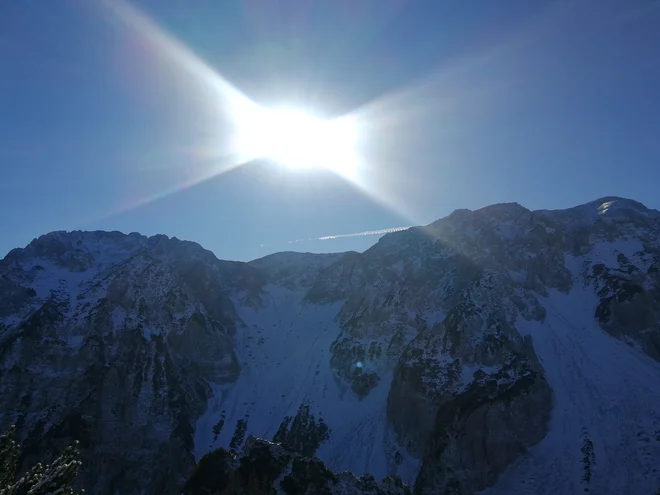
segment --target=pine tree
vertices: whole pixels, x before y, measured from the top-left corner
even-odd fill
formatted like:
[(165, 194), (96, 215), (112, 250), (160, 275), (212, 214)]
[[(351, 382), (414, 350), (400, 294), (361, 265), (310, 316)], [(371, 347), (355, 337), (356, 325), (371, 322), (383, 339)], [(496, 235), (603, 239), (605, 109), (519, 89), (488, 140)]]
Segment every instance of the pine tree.
[(63, 453), (51, 463), (44, 466), (39, 463), (26, 472), (21, 478), (14, 482), (20, 449), (15, 440), (15, 429), (13, 425), (8, 432), (0, 438), (0, 488), (0, 495), (74, 495), (74, 491), (71, 486), (79, 471), (81, 464), (77, 459), (79, 452), (77, 442), (67, 447)]

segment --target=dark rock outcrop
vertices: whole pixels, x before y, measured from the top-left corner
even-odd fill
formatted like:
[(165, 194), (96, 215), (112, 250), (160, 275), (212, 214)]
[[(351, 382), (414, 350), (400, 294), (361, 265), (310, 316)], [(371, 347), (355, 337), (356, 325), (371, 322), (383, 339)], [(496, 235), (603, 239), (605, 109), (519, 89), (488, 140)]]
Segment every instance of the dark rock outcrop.
[(220, 449), (208, 454), (201, 459), (195, 471), (185, 485), (183, 491), (184, 495), (205, 495), (227, 493), (248, 493), (252, 495), (267, 495), (278, 493), (294, 495), (408, 495), (412, 492), (397, 477), (388, 477), (379, 483), (370, 475), (356, 476), (350, 473), (335, 474), (327, 468), (323, 462), (316, 458), (303, 456), (280, 445), (260, 439), (249, 437), (240, 453)]

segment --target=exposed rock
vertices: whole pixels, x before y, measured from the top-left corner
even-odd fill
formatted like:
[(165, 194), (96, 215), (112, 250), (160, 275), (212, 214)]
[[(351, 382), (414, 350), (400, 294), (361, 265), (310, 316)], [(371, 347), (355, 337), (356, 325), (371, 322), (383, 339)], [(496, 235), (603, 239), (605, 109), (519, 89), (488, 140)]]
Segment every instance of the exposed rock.
[[(58, 233), (40, 238), (23, 251), (14, 251), (3, 262), (3, 276), (14, 284), (29, 283), (37, 293), (25, 317), (2, 333), (0, 347), (2, 425), (16, 423), (25, 445), (24, 466), (46, 451), (58, 451), (73, 438), (80, 440), (84, 465), (78, 482), (94, 493), (170, 493), (193, 466), (193, 423), (205, 409), (210, 393), (208, 381), (234, 380), (240, 371), (233, 349), (232, 332), (237, 317), (219, 282), (196, 280), (193, 286), (180, 272), (176, 260), (166, 259), (174, 253), (164, 250), (166, 258), (157, 255), (161, 239), (152, 252), (147, 247), (155, 242), (139, 236), (133, 243), (113, 245), (107, 237), (93, 233), (89, 236), (74, 233), (70, 237), (83, 241), (72, 255), (66, 248), (67, 234)], [(91, 267), (95, 246), (116, 249), (106, 254), (97, 266)], [(215, 292), (216, 296), (205, 305), (199, 300)], [(29, 264), (45, 267), (36, 273)], [(110, 233), (109, 238), (127, 239)]]
[(316, 281), (323, 271), (343, 258), (357, 253), (345, 253), (319, 254), (288, 252), (277, 253), (249, 262), (249, 265), (261, 271), (268, 282), (277, 284), (290, 289), (310, 288)]
[(414, 491), (418, 494), (462, 494), (475, 493), (495, 483), (498, 477), (506, 468), (545, 436), (550, 413), (551, 391), (547, 383), (539, 372), (529, 371), (515, 380), (510, 379), (511, 374), (520, 374), (515, 363), (494, 375), (481, 377), (473, 382), (464, 393), (443, 404), (439, 409), (435, 426)]
[(586, 277), (588, 282), (594, 286), (600, 299), (595, 315), (603, 329), (615, 336), (637, 344), (649, 355), (655, 359), (660, 361), (660, 277), (656, 268), (660, 259), (657, 254), (641, 250), (629, 258), (620, 252), (616, 253), (616, 262), (609, 266), (602, 263), (592, 264)]
[[(477, 301), (487, 298), (492, 286), (482, 282), (474, 290), (468, 292), (464, 303), (456, 306), (441, 323), (421, 331), (401, 355), (388, 398), (388, 415), (399, 438), (399, 443), (407, 448), (410, 453), (423, 459), (422, 476), (416, 485), (419, 493), (442, 493), (448, 483), (460, 483), (465, 494), (484, 488), (494, 482), (507, 465), (544, 437), (548, 427), (547, 422), (552, 404), (550, 391), (529, 339), (523, 339), (507, 319), (504, 306), (479, 306)], [(447, 435), (458, 440), (450, 444), (451, 456), (435, 445)], [(522, 423), (510, 420), (515, 417), (523, 417), (533, 411), (534, 419)], [(427, 474), (438, 464), (444, 468), (432, 478)], [(484, 447), (482, 454), (475, 451), (475, 442)], [(470, 410), (456, 411), (456, 407), (466, 408), (465, 404), (470, 404)], [(512, 446), (506, 446), (506, 438), (511, 438)], [(463, 417), (448, 419), (453, 413)], [(510, 317), (512, 322), (516, 319), (515, 311)], [(493, 451), (499, 447), (507, 452)], [(456, 422), (451, 429), (447, 423)], [(513, 392), (517, 400), (509, 398)]]
[(289, 449), (299, 453), (306, 457), (311, 457), (315, 455), (320, 445), (330, 437), (331, 432), (324, 422), (322, 418), (317, 420), (314, 414), (310, 412), (309, 405), (301, 404), (295, 417), (285, 417), (273, 438), (273, 442), (278, 443)]

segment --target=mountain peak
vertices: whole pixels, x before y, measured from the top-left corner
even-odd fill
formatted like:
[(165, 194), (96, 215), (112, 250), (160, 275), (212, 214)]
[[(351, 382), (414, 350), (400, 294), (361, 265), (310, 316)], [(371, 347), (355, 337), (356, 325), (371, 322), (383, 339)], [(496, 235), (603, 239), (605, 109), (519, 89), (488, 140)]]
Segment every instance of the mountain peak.
[(455, 210), (448, 216), (440, 219), (425, 227), (428, 233), (436, 232), (439, 228), (442, 232), (452, 231), (457, 230), (470, 229), (476, 232), (488, 224), (488, 229), (494, 229), (501, 232), (503, 236), (508, 237), (515, 236), (515, 232), (526, 222), (531, 215), (531, 211), (516, 202), (509, 203), (500, 203), (487, 206), (476, 210), (464, 209), (459, 209)]
[(660, 214), (657, 210), (650, 209), (641, 203), (634, 200), (620, 197), (610, 196), (600, 198), (583, 206), (596, 207), (596, 208), (599, 215), (605, 215), (610, 214), (615, 211), (631, 210), (649, 216), (655, 216)]
[(184, 256), (213, 260), (217, 260), (212, 252), (201, 247), (198, 243), (182, 240), (162, 234), (153, 235), (149, 237), (134, 232), (127, 234), (117, 231), (69, 231), (59, 230), (42, 235), (32, 240), (26, 247), (12, 249), (1, 262), (5, 264), (19, 263), (28, 259), (39, 259), (48, 260), (58, 266), (83, 271), (95, 265), (113, 264), (125, 260), (142, 251), (148, 252), (155, 256), (175, 259)]
[(650, 209), (641, 203), (631, 199), (613, 196), (606, 196), (581, 205), (566, 209), (546, 210), (540, 210), (533, 212), (538, 216), (547, 218), (574, 226), (588, 225), (600, 220), (630, 222), (634, 224), (644, 224), (648, 221), (660, 219), (660, 212), (654, 209)]
[(507, 202), (503, 203), (496, 203), (479, 209), (474, 211), (485, 213), (496, 213), (503, 212), (508, 213), (515, 212), (520, 213), (524, 212), (528, 212), (529, 210), (517, 202)]
[(466, 209), (457, 209), (445, 217), (439, 219), (427, 226), (431, 228), (441, 225), (445, 225), (445, 221), (464, 223), (484, 220), (489, 223), (526, 221), (530, 215), (540, 218), (546, 218), (563, 223), (586, 225), (601, 219), (617, 219), (621, 220), (634, 219), (660, 219), (660, 211), (648, 208), (640, 202), (626, 198), (614, 196), (605, 196), (589, 202), (569, 208), (548, 210), (530, 210), (516, 202), (498, 203), (474, 210)]

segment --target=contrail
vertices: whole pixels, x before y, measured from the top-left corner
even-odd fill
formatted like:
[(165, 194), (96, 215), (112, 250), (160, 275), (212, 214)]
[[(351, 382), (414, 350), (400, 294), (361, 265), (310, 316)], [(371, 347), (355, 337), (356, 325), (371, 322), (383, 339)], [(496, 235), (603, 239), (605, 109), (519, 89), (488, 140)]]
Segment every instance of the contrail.
[(321, 241), (353, 237), (375, 235), (384, 235), (384, 234), (402, 231), (411, 228), (409, 225), (404, 227), (396, 227), (377, 230), (372, 230), (355, 233), (344, 234), (330, 235), (316, 238), (298, 239), (300, 240), (289, 241), (289, 244), (302, 242), (315, 241)]

